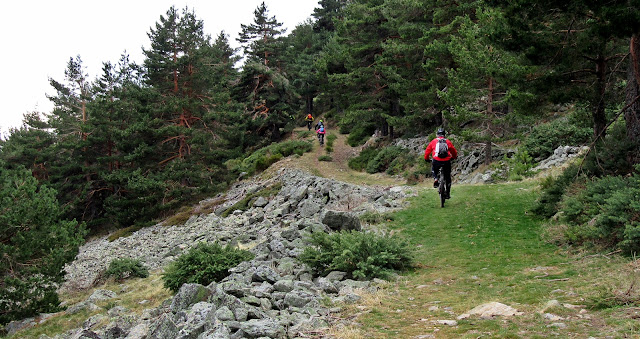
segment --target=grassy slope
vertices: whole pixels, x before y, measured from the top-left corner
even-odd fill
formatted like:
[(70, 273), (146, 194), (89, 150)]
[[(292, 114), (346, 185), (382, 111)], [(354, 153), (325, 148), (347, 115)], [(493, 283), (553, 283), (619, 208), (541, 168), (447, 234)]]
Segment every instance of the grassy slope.
[[(535, 181), (495, 185), (469, 186), (453, 186), (451, 199), (445, 208), (440, 208), (435, 190), (423, 190), (419, 197), (414, 199), (411, 207), (396, 214), (390, 227), (400, 233), (417, 248), (417, 259), (421, 267), (386, 288), (364, 307), (349, 307), (343, 316), (356, 318), (359, 325), (348, 338), (411, 338), (423, 335), (435, 335), (439, 338), (478, 337), (542, 338), (556, 335), (560, 337), (581, 337), (612, 335), (622, 337), (637, 335), (636, 309), (623, 307), (599, 311), (583, 307), (551, 309), (547, 311), (564, 319), (546, 320), (540, 312), (548, 301), (554, 300), (573, 305), (588, 305), (591, 299), (603, 298), (600, 285), (629, 289), (636, 274), (630, 271), (627, 260), (615, 257), (570, 254), (541, 239), (543, 223), (528, 216), (526, 209), (534, 202), (537, 194)], [(525, 313), (521, 316), (510, 318), (482, 319), (474, 318), (458, 321), (458, 326), (438, 325), (436, 320), (451, 320), (479, 305), (493, 301), (502, 302)]]

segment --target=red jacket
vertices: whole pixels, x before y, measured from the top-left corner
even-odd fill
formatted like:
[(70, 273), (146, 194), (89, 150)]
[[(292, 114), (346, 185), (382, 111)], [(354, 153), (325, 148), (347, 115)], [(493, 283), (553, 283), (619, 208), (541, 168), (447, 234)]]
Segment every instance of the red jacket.
[(425, 160), (429, 160), (429, 156), (436, 160), (441, 161), (448, 161), (454, 159), (458, 157), (457, 151), (453, 145), (450, 140), (447, 139), (446, 141), (448, 148), (448, 153), (449, 155), (445, 158), (441, 158), (436, 156), (435, 151), (436, 145), (439, 139), (445, 137), (437, 137), (430, 142), (425, 151), (424, 158)]

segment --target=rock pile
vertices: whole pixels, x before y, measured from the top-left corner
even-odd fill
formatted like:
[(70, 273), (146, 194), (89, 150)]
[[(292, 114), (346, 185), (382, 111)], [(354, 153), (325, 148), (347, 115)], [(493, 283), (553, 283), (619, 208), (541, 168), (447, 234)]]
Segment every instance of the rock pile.
[[(221, 202), (212, 213), (191, 218), (182, 226), (156, 226), (143, 229), (128, 237), (109, 242), (105, 239), (94, 240), (83, 246), (77, 259), (67, 267), (66, 283), (62, 289), (89, 288), (114, 258), (137, 258), (151, 268), (161, 268), (189, 248), (199, 242), (217, 242), (221, 244), (234, 244), (254, 252), (255, 258), (232, 269), (231, 275), (220, 282), (204, 286), (196, 284), (184, 284), (179, 292), (159, 308), (147, 310), (141, 318), (120, 307), (115, 307), (98, 319), (88, 319), (83, 326), (55, 338), (292, 338), (327, 326), (327, 317), (337, 309), (327, 308), (325, 301), (342, 302), (355, 302), (360, 298), (352, 292), (356, 289), (372, 289), (371, 282), (349, 280), (344, 272), (333, 272), (324, 277), (314, 277), (305, 265), (295, 259), (303, 250), (307, 238), (311, 233), (348, 229), (359, 229), (361, 225), (357, 216), (368, 211), (382, 213), (402, 207), (404, 198), (413, 193), (408, 187), (363, 187), (317, 177), (298, 170), (283, 169), (273, 179), (240, 182), (224, 195), (216, 198)], [(279, 182), (283, 186), (275, 196), (255, 198), (246, 210), (236, 210), (226, 217), (220, 216), (246, 196), (271, 186)], [(68, 312), (95, 308), (94, 297), (68, 308)], [(109, 293), (100, 293), (99, 298), (110, 297)]]

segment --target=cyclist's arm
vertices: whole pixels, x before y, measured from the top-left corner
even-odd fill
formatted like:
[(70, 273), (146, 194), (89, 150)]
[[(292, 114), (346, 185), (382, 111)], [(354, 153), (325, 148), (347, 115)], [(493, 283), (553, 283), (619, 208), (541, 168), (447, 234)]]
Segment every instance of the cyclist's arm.
[(433, 151), (434, 147), (432, 142), (430, 142), (425, 151), (424, 157), (425, 161), (429, 161), (429, 157), (430, 158)]
[(458, 154), (457, 150), (450, 141), (448, 141), (449, 145), (449, 150), (451, 154), (452, 158), (451, 160), (453, 160), (457, 159), (458, 155)]

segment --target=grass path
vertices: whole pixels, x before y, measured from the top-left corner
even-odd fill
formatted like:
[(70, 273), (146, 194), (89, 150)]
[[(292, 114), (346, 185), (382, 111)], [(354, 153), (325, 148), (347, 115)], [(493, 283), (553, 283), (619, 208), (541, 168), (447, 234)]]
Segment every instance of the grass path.
[[(415, 186), (420, 195), (412, 199), (411, 207), (396, 213), (387, 226), (407, 240), (416, 250), (416, 259), (420, 266), (373, 295), (365, 294), (361, 303), (345, 307), (342, 317), (355, 321), (355, 327), (332, 329), (332, 336), (339, 338), (567, 338), (640, 338), (640, 308), (622, 305), (600, 310), (591, 308), (596, 302), (612, 300), (612, 296), (628, 293), (639, 295), (640, 263), (624, 258), (593, 253), (571, 252), (544, 240), (545, 225), (527, 212), (539, 194), (537, 181), (488, 185), (453, 185), (451, 199), (444, 208), (440, 208), (436, 190), (430, 188), (430, 181)], [(382, 174), (373, 175), (348, 169), (347, 161), (360, 150), (346, 145), (346, 136), (334, 132), (336, 136), (331, 162), (318, 161), (319, 157), (328, 153), (316, 141), (313, 134), (301, 128), (294, 131), (293, 136), (314, 141), (314, 150), (298, 158), (290, 158), (277, 164), (276, 168), (293, 167), (304, 169), (316, 175), (355, 184), (388, 186), (405, 184), (404, 180)], [(507, 318), (501, 317), (486, 319), (471, 318), (457, 321), (455, 326), (442, 324), (438, 321), (451, 320), (479, 305), (496, 301), (516, 308), (523, 315)], [(545, 305), (553, 299), (564, 305), (546, 310)]]
[[(543, 223), (530, 217), (526, 210), (536, 198), (537, 190), (535, 181), (509, 184), (453, 186), (451, 199), (445, 208), (440, 208), (436, 191), (424, 189), (408, 209), (398, 212), (389, 226), (408, 240), (417, 250), (416, 258), (421, 267), (388, 286), (380, 293), (365, 298), (365, 307), (359, 306), (348, 309), (344, 317), (356, 317), (359, 326), (352, 338), (492, 338), (603, 337), (607, 335), (623, 338), (638, 337), (637, 310), (633, 308), (617, 308), (600, 311), (587, 309), (591, 298), (598, 298), (602, 286), (629, 288), (638, 273), (629, 274), (628, 262), (625, 258), (569, 254), (542, 239)], [(524, 315), (508, 318), (458, 320), (455, 326), (441, 324), (437, 321), (452, 320), (475, 307), (490, 302), (499, 302), (518, 309)], [(540, 312), (550, 300), (557, 300), (566, 306)]]

